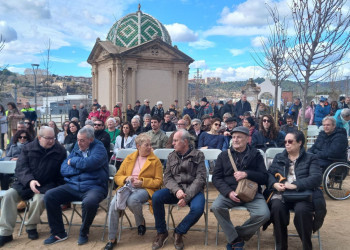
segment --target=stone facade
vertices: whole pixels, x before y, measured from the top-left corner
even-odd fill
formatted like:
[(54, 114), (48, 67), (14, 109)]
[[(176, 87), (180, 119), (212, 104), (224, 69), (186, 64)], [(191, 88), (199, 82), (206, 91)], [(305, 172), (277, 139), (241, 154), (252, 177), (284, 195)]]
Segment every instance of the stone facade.
[(250, 78), (245, 86), (242, 87), (242, 94), (245, 94), (247, 97), (247, 101), (249, 101), (251, 105), (253, 112), (255, 112), (255, 109), (257, 105), (258, 95), (260, 92), (260, 87), (257, 86), (254, 81), (253, 78)]

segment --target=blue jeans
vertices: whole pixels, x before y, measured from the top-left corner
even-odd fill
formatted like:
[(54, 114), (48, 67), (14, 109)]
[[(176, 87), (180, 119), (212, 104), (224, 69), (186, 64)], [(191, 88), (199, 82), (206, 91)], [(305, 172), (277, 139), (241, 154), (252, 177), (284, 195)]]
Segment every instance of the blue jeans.
[(89, 232), (89, 229), (96, 215), (97, 210), (101, 201), (105, 198), (105, 194), (99, 190), (92, 189), (86, 192), (80, 192), (71, 188), (69, 184), (65, 184), (52, 189), (51, 189), (45, 193), (44, 201), (46, 207), (48, 220), (52, 235), (60, 234), (65, 232), (62, 216), (62, 210), (60, 205), (68, 203), (74, 201), (82, 201), (82, 224), (80, 230), (80, 235), (86, 236)]
[[(166, 228), (165, 213), (164, 204), (175, 204), (179, 201), (173, 193), (169, 189), (165, 188), (157, 191), (153, 194), (152, 199), (152, 204), (154, 213), (155, 221), (155, 225), (158, 233), (164, 233), (168, 230)], [(179, 234), (186, 234), (189, 229), (199, 220), (202, 215), (204, 211), (205, 203), (205, 198), (203, 192), (198, 192), (187, 205), (190, 207), (190, 211), (177, 227), (175, 228), (175, 232)]]

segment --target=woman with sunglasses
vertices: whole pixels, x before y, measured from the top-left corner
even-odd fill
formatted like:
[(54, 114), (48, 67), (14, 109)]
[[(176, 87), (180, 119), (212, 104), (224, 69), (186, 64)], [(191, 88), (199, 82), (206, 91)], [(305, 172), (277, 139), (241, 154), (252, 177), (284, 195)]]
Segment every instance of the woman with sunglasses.
[(221, 121), (219, 118), (215, 118), (213, 119), (212, 120), (210, 130), (207, 132), (202, 132), (199, 137), (198, 148), (201, 149), (218, 149), (222, 150), (224, 142), (224, 136), (219, 134), (219, 133), (221, 126)]
[(252, 139), (251, 146), (257, 148), (259, 148), (265, 151), (266, 151), (267, 148), (272, 147), (284, 147), (284, 134), (278, 130), (275, 124), (275, 122), (272, 116), (270, 115), (263, 115), (260, 121), (259, 129), (259, 133), (257, 133), (253, 134)]
[[(273, 192), (269, 201), (271, 213), (271, 220), (274, 226), (275, 245), (277, 250), (288, 249), (288, 234), (287, 227), (290, 221), (290, 209), (293, 209), (295, 213), (294, 220), (294, 224), (301, 239), (304, 250), (312, 249), (312, 244), (311, 239), (312, 231), (317, 231), (322, 225), (324, 217), (326, 213), (326, 206), (322, 192), (319, 188), (322, 182), (322, 173), (316, 156), (305, 152), (304, 148), (305, 138), (301, 131), (295, 131), (287, 134), (284, 141), (286, 149), (281, 153), (277, 154), (274, 159), (271, 166), (268, 170), (269, 175), (268, 182), (268, 189)], [(293, 190), (299, 192), (306, 190), (312, 190), (312, 200), (286, 201), (282, 194), (287, 190)]]
[(64, 143), (65, 138), (68, 134), (69, 123), (70, 123), (69, 121), (65, 121), (62, 125), (62, 131), (57, 134), (57, 139), (59, 143), (63, 145)]
[(77, 122), (71, 121), (69, 124), (69, 128), (67, 131), (67, 135), (65, 138), (64, 143), (64, 147), (65, 147), (67, 151), (71, 152), (74, 146), (77, 141), (77, 135), (80, 128), (79, 124)]

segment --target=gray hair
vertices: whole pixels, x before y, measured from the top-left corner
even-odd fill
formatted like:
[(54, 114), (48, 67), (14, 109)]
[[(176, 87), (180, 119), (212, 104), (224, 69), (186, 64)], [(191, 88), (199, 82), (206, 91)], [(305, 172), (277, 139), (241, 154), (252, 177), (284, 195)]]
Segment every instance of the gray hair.
[[(116, 123), (116, 119), (112, 117), (108, 118), (106, 122), (108, 123), (109, 121), (113, 121), (114, 125)], [(118, 116), (118, 118), (119, 118), (119, 117)]]
[(224, 113), (223, 117), (226, 117), (229, 118), (233, 116), (228, 112), (226, 113)]
[(333, 126), (337, 125), (336, 124), (336, 121), (334, 117), (328, 116), (327, 116), (323, 118), (322, 122), (329, 120), (331, 121)]
[(143, 116), (143, 120), (147, 119), (147, 118), (151, 119), (151, 115), (150, 114), (146, 114)]
[(341, 116), (344, 118), (346, 118), (350, 117), (350, 109), (348, 108), (344, 108), (341, 112)]
[(89, 125), (93, 127), (94, 127), (94, 122), (91, 120), (86, 120), (85, 123), (85, 125)]
[(120, 117), (114, 117), (115, 121), (116, 124), (118, 122), (120, 125), (121, 121)]
[(85, 126), (78, 131), (78, 134), (85, 134), (87, 138), (91, 139), (92, 137), (92, 140), (95, 136), (94, 135), (94, 129), (88, 125), (89, 126)]
[(181, 140), (184, 140), (182, 141), (187, 140), (188, 142), (189, 143), (190, 143), (192, 139), (193, 139), (191, 135), (187, 130), (183, 129), (178, 129), (176, 133), (181, 132)]
[(48, 130), (52, 131), (53, 135), (54, 133), (54, 129), (52, 127), (46, 126), (41, 126), (41, 127), (38, 134), (39, 134), (40, 137), (44, 136), (44, 131)]
[(191, 123), (192, 123), (192, 124), (196, 122), (197, 123), (201, 126), (201, 122), (202, 123), (200, 119), (194, 118), (196, 119), (193, 119)]
[(73, 121), (79, 123), (79, 119), (76, 117), (72, 117), (71, 121)]
[(140, 119), (137, 117), (133, 117), (131, 121), (132, 123), (133, 119), (135, 121), (140, 125)]

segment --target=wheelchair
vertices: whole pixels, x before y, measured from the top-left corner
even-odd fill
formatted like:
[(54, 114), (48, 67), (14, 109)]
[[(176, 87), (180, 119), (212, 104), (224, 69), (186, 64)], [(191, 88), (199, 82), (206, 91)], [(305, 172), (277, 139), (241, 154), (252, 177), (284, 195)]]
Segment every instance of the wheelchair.
[(345, 160), (332, 159), (334, 162), (326, 168), (323, 174), (323, 180), (322, 182), (325, 193), (331, 198), (335, 200), (347, 200), (350, 196), (350, 162)]

